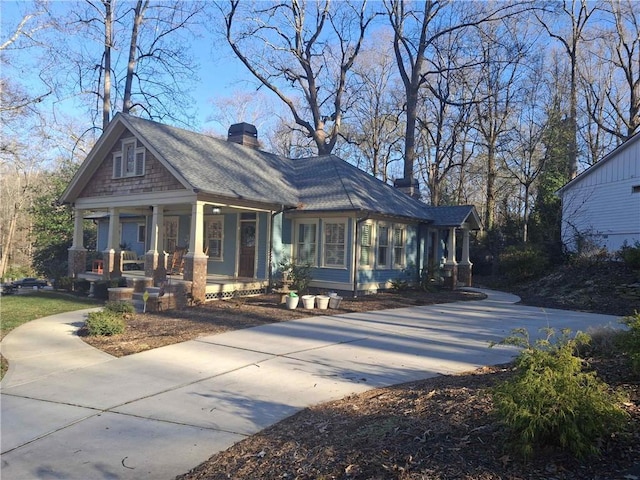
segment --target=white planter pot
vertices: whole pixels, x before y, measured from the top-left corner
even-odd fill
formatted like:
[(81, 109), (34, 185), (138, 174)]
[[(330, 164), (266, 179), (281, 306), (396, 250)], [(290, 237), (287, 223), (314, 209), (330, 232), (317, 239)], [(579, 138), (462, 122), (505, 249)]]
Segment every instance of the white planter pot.
[(337, 296), (333, 297), (331, 297), (329, 301), (329, 308), (334, 309), (338, 309), (340, 306), (341, 301), (343, 297)]
[(316, 302), (318, 310), (319, 309), (327, 309), (329, 304), (330, 298), (330, 297), (322, 295), (316, 297)]
[(314, 308), (315, 300), (315, 296), (313, 295), (304, 295), (301, 297), (303, 302), (303, 307), (306, 309), (312, 309)]
[(297, 308), (299, 301), (299, 297), (297, 296), (293, 297), (291, 296), (287, 296), (286, 299), (286, 305), (287, 309), (293, 309)]

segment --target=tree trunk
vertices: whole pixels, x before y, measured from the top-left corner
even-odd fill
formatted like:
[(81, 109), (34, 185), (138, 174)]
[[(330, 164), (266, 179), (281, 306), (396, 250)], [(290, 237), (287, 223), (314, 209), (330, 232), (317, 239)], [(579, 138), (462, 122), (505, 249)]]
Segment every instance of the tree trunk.
[(104, 75), (103, 106), (103, 120), (102, 128), (105, 130), (110, 121), (111, 113), (111, 65), (112, 31), (113, 24), (112, 11), (112, 5), (111, 0), (102, 0), (105, 7), (105, 19), (104, 60), (103, 71)]

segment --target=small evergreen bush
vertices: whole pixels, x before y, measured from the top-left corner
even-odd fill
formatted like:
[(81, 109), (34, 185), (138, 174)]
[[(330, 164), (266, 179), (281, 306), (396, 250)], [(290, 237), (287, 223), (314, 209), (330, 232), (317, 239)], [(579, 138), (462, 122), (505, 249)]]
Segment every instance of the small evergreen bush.
[(308, 291), (310, 282), (312, 281), (312, 265), (308, 262), (301, 264), (296, 263), (294, 259), (288, 259), (286, 258), (280, 262), (279, 266), (281, 272), (289, 272), (289, 278), (291, 281), (291, 289), (296, 290), (301, 294)]
[(500, 271), (508, 280), (515, 281), (521, 281), (541, 277), (546, 273), (549, 267), (548, 255), (540, 249), (529, 246), (511, 246), (506, 248), (499, 258), (499, 267)]
[(90, 289), (90, 283), (88, 280), (84, 279), (78, 279), (75, 281), (74, 288), (75, 292), (82, 294), (88, 294)]
[(105, 310), (114, 313), (123, 315), (130, 314), (135, 314), (135, 309), (134, 305), (128, 302), (120, 301), (110, 301), (105, 304)]
[(628, 355), (631, 362), (632, 370), (636, 375), (640, 375), (640, 312), (636, 311), (633, 315), (625, 317), (620, 321), (630, 329), (622, 334), (620, 342), (622, 350)]
[(516, 374), (514, 378), (499, 385), (492, 390), (496, 412), (509, 431), (511, 444), (515, 450), (526, 458), (532, 457), (536, 447), (550, 445), (569, 451), (578, 458), (598, 453), (597, 440), (622, 428), (625, 424), (626, 414), (618, 405), (619, 398), (609, 392), (607, 384), (600, 380), (594, 372), (582, 372), (582, 360), (574, 354), (577, 347), (589, 340), (587, 334), (579, 334), (570, 339), (568, 331), (564, 331), (558, 341), (552, 342), (555, 332), (547, 328), (547, 338), (531, 345), (526, 329), (519, 329), (501, 343), (525, 347), (516, 360)]
[(106, 310), (96, 312), (89, 312), (86, 324), (89, 335), (94, 336), (109, 336), (123, 333), (125, 329), (125, 322), (121, 314)]
[(63, 290), (69, 292), (73, 291), (73, 278), (66, 276), (62, 276), (64, 277), (59, 277), (54, 280), (54, 288), (58, 290)]
[(630, 268), (635, 270), (640, 269), (640, 242), (636, 241), (633, 246), (628, 245), (626, 240), (621, 248), (617, 253), (617, 256)]

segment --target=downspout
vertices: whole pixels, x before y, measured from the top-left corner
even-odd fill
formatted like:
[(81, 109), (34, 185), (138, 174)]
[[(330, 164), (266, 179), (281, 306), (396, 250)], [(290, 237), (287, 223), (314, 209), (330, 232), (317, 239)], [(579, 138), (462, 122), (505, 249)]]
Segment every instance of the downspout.
[(274, 220), (276, 215), (283, 213), (289, 210), (294, 210), (298, 207), (286, 207), (283, 205), (281, 205), (280, 209), (276, 211), (271, 211), (270, 228), (269, 250), (268, 255), (268, 279), (269, 287), (271, 287), (273, 283), (273, 242)]
[(368, 220), (370, 216), (368, 212), (364, 217), (356, 218), (354, 237), (353, 262), (353, 298), (357, 298), (358, 272), (358, 257), (359, 231), (359, 227), (362, 222)]

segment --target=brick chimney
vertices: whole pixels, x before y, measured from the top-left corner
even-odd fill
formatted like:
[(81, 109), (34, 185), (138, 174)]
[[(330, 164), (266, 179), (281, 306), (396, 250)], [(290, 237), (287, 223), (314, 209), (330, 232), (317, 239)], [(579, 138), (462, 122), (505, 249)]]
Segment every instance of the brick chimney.
[(402, 178), (394, 180), (394, 187), (407, 194), (415, 199), (420, 199), (419, 184), (417, 178)]
[(259, 143), (257, 137), (257, 130), (255, 126), (248, 123), (243, 122), (241, 123), (234, 124), (229, 127), (227, 140), (230, 142), (236, 143), (254, 148), (259, 148)]

